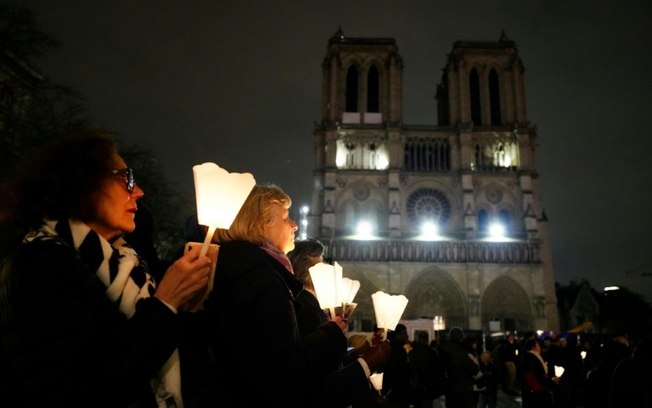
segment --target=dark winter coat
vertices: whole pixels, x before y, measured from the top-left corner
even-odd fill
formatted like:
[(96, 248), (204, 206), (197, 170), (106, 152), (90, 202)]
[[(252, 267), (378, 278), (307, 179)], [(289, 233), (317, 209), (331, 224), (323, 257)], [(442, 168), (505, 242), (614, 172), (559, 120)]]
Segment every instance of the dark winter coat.
[(523, 375), (522, 404), (524, 408), (552, 408), (553, 404), (553, 393), (555, 384), (548, 374), (546, 370), (536, 356), (529, 352), (524, 352), (522, 359)]
[(106, 287), (80, 258), (72, 247), (57, 239), (22, 244), (10, 262), (3, 267), (0, 277), (0, 407), (73, 407), (139, 407), (156, 405), (149, 383), (177, 346), (179, 324), (177, 315), (155, 297), (139, 300), (134, 316), (129, 321), (105, 295)]
[[(304, 407), (311, 396), (315, 395), (321, 386), (317, 378), (327, 376), (332, 369), (333, 361), (341, 361), (346, 349), (346, 337), (335, 323), (329, 322), (322, 325), (302, 339), (299, 333), (295, 311), (295, 296), (304, 286), (277, 261), (256, 245), (246, 242), (239, 241), (220, 244), (213, 289), (205, 303), (205, 311), (199, 313), (192, 330), (196, 342), (206, 339), (213, 369), (201, 367), (196, 371), (195, 366), (202, 363), (202, 359), (187, 360), (188, 353), (181, 349), (181, 362), (184, 393), (190, 407), (228, 406), (233, 407), (265, 407), (269, 406)], [(191, 349), (197, 354), (198, 347), (196, 343)], [(203, 374), (193, 376), (193, 372)]]

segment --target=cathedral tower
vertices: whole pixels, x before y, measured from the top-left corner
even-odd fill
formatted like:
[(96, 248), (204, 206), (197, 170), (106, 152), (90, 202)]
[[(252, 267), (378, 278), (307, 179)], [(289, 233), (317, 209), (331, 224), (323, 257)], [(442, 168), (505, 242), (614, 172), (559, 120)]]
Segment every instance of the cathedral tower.
[(552, 258), (546, 230), (547, 221), (540, 203), (534, 154), (537, 129), (527, 121), (524, 84), (524, 68), (515, 44), (503, 33), (498, 42), (455, 42), (436, 92), (438, 124), (430, 126), (404, 124), (402, 108), (402, 83), (403, 63), (394, 38), (347, 38), (340, 29), (330, 40), (323, 64), (321, 119), (314, 131), (315, 150), (314, 193), (308, 217), (308, 235), (319, 238), (327, 246), (328, 255), (344, 267), (344, 275), (362, 281), (354, 321), (356, 330), (369, 330), (374, 320), (370, 297), (376, 290), (408, 296), (409, 302), (403, 319), (445, 317), (448, 327), (454, 325), (474, 330), (488, 329), (490, 322), (499, 323), (503, 330), (558, 329)]

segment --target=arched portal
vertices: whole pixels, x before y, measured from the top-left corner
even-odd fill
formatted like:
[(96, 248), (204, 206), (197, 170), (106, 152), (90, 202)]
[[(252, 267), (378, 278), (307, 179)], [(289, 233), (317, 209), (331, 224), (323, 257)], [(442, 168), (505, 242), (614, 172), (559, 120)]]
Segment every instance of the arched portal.
[(528, 296), (524, 289), (513, 279), (507, 276), (503, 276), (496, 279), (487, 287), (482, 298), (481, 308), (482, 328), (489, 328), (489, 321), (500, 321), (502, 330), (513, 331), (527, 331), (532, 330), (532, 323), (533, 319), (532, 310)]
[(444, 316), (446, 327), (451, 327), (455, 326), (468, 327), (468, 320), (465, 297), (460, 289), (453, 279), (448, 276), (445, 272), (435, 267), (430, 267), (424, 271), (410, 283), (405, 292), (409, 302), (403, 315), (403, 319), (434, 318), (434, 316)]

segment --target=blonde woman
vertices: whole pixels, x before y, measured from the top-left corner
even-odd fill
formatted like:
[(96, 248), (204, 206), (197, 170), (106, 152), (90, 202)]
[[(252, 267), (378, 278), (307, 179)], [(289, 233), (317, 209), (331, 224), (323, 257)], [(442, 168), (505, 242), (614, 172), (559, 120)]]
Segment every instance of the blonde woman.
[(210, 367), (202, 364), (202, 358), (194, 360), (197, 366), (187, 365), (189, 370), (199, 374), (187, 386), (196, 406), (230, 406), (247, 407), (280, 406), (287, 408), (313, 406), (323, 388), (322, 378), (332, 370), (334, 361), (340, 361), (346, 351), (347, 341), (344, 332), (346, 325), (339, 316), (324, 323), (302, 338), (299, 333), (295, 311), (295, 298), (304, 286), (294, 275), (292, 265), (286, 254), (293, 249), (297, 225), (289, 216), (291, 198), (275, 185), (255, 185), (229, 230), (217, 230), (215, 239), (220, 245), (213, 287), (198, 317), (195, 341), (204, 341), (212, 363)]

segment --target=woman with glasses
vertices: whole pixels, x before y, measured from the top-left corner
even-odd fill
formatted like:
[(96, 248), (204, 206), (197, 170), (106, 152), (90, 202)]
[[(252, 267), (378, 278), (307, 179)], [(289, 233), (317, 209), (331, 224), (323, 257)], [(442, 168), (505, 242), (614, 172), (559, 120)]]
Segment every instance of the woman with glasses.
[(210, 259), (199, 256), (199, 249), (190, 252), (171, 265), (160, 282), (155, 282), (148, 273), (147, 266), (121, 236), (136, 229), (134, 219), (143, 190), (135, 183), (133, 172), (118, 153), (116, 144), (108, 133), (90, 130), (45, 147), (23, 162), (23, 166), (3, 187), (0, 221), (2, 228), (2, 268), (0, 274), (0, 406), (36, 406), (151, 407), (182, 406), (179, 363), (177, 350), (180, 333), (178, 311), (207, 284)]

